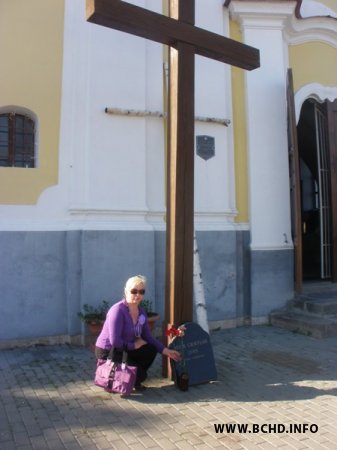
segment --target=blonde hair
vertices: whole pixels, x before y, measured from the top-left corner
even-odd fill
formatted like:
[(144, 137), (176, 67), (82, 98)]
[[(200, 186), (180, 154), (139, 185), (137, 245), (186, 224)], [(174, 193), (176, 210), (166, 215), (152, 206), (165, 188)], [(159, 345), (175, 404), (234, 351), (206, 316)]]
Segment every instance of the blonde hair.
[(146, 277), (142, 275), (135, 275), (137, 276), (130, 277), (126, 282), (125, 287), (125, 291), (129, 290), (130, 287), (135, 285), (142, 284), (144, 287), (145, 289), (146, 285)]

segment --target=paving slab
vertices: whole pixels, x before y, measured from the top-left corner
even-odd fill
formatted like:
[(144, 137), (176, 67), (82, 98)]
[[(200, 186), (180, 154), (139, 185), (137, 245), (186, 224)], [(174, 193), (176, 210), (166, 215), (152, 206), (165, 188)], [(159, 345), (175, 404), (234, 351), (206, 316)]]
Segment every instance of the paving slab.
[(179, 391), (170, 380), (161, 377), (161, 358), (157, 357), (146, 382), (148, 390), (127, 397), (106, 393), (92, 383), (96, 361), (93, 354), (88, 348), (64, 345), (21, 348), (0, 351), (0, 449), (28, 450), (33, 449), (101, 449), (210, 449), (214, 448), (235, 449), (283, 449), (336, 449), (337, 428), (337, 338), (316, 339), (269, 326), (257, 326), (211, 332), (211, 338), (218, 374), (218, 381), (190, 387), (187, 392)]

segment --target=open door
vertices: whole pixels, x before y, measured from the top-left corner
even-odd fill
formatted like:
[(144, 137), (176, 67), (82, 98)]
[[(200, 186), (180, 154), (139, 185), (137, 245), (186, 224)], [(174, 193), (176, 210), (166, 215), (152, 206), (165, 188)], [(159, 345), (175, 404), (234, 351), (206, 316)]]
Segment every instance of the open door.
[(303, 288), (302, 252), (302, 231), (301, 208), (300, 174), (299, 158), (297, 132), (294, 98), (293, 79), (292, 70), (288, 68), (287, 79), (287, 93), (288, 139), (289, 168), (290, 172), (290, 186), (291, 208), (292, 230), (292, 237), (294, 248), (294, 283), (296, 293), (301, 293)]
[(330, 179), (331, 197), (332, 201), (331, 202), (332, 232), (331, 238), (332, 242), (332, 268), (331, 279), (333, 282), (337, 282), (337, 99), (333, 102), (327, 102), (328, 133), (329, 156), (330, 164)]
[[(337, 283), (337, 100), (332, 101), (318, 102), (313, 99), (307, 99), (302, 106), (300, 120), (297, 126), (296, 121), (292, 70), (288, 69), (287, 77), (288, 140), (289, 158), (292, 234), (294, 249), (294, 288), (297, 293), (301, 293), (303, 289), (303, 278), (327, 279)], [(308, 191), (309, 173), (313, 187)]]

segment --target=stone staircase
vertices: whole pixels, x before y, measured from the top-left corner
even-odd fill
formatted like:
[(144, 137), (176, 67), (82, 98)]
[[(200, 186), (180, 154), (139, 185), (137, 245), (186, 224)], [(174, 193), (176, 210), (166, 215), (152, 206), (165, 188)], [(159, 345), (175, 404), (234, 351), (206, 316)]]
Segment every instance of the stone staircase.
[(336, 284), (328, 283), (317, 283), (305, 285), (303, 294), (299, 294), (293, 299), (288, 302), (285, 308), (273, 311), (270, 315), (270, 324), (277, 327), (285, 328), (291, 331), (296, 332), (317, 338), (324, 338), (337, 336), (337, 288)]

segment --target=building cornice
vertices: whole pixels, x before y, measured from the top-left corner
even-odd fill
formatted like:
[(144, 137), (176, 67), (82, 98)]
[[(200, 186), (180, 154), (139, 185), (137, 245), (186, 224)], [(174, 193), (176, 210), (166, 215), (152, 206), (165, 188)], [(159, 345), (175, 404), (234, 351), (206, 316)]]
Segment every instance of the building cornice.
[(296, 5), (296, 1), (272, 1), (273, 6), (271, 7), (270, 2), (258, 1), (257, 0), (251, 1), (247, 0), (243, 1), (237, 0), (232, 0), (229, 6), (229, 11), (231, 19), (239, 23), (242, 28), (259, 29), (263, 30), (278, 29), (284, 29), (288, 20), (293, 16)]
[[(269, 3), (267, 4), (274, 3), (281, 3), (281, 1), (279, 0), (225, 0), (224, 3), (224, 7), (228, 7), (233, 3), (248, 3), (246, 4), (253, 3), (259, 3), (264, 4)], [(296, 17), (301, 17), (300, 15), (300, 11), (302, 3), (303, 0), (283, 0), (282, 2), (283, 4), (288, 3), (296, 3), (295, 11)]]
[(322, 42), (337, 48), (336, 19), (329, 16), (317, 16), (302, 18), (300, 15), (300, 8), (303, 1), (295, 0), (227, 0), (225, 4), (229, 9), (231, 18), (239, 23), (243, 27), (267, 29), (278, 27), (283, 27), (285, 39), (289, 45), (296, 45), (316, 41)]
[[(319, 11), (317, 11), (317, 15), (313, 15), (309, 17), (304, 17), (301, 12), (302, 4), (303, 4), (303, 0), (282, 0), (282, 3), (294, 3), (296, 4), (294, 12), (296, 18), (298, 19), (307, 20), (307, 19), (312, 17), (321, 19), (324, 18), (335, 21), (337, 18), (332, 16), (328, 14), (319, 14)], [(224, 3), (224, 7), (228, 7), (235, 2), (235, 3), (239, 4), (240, 3), (245, 3), (249, 4), (256, 3), (264, 4), (269, 3), (267, 4), (274, 3), (280, 3), (280, 0), (225, 0)]]

